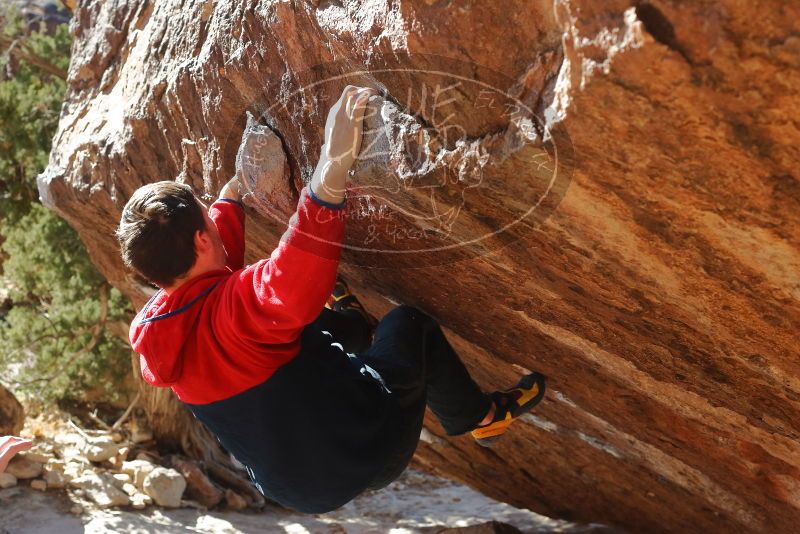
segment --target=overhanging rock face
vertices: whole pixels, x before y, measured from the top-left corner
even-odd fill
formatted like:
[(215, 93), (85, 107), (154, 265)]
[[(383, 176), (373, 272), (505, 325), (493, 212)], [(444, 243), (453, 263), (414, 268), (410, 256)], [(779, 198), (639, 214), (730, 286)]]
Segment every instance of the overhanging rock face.
[(637, 531), (789, 532), (800, 522), (800, 238), (800, 4), (782, 1), (465, 1), (118, 1), (78, 3), (74, 23), (75, 44), (68, 93), (47, 171), (40, 178), (41, 198), (77, 227), (103, 274), (139, 304), (146, 293), (122, 268), (113, 234), (123, 203), (140, 184), (178, 178), (211, 195), (238, 169), (250, 179), (249, 262), (269, 252), (319, 152), (326, 112), (346, 82), (377, 87), (383, 95), (371, 99), (365, 152), (352, 179), (344, 272), (375, 313), (388, 310), (390, 301), (412, 303), (438, 318), (485, 388), (508, 386), (523, 369), (537, 369), (550, 376), (550, 392), (540, 408), (491, 451), (478, 447), (467, 437), (448, 439), (430, 417), (418, 459), (497, 498), (550, 515), (615, 524)]

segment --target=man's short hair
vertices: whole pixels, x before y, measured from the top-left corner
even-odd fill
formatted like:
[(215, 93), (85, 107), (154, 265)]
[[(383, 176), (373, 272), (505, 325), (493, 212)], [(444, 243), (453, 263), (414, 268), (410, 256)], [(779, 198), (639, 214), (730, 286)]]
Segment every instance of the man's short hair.
[(161, 181), (143, 186), (134, 192), (124, 208), (116, 235), (120, 244), (123, 261), (129, 267), (150, 281), (162, 287), (169, 287), (179, 278), (187, 273), (197, 260), (194, 242), (195, 233), (207, 229), (201, 206), (188, 185), (170, 181)]

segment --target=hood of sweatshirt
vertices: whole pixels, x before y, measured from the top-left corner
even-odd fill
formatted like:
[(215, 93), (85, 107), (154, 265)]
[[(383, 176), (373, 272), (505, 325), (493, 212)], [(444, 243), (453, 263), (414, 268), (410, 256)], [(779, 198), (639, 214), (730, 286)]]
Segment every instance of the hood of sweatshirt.
[(202, 274), (184, 283), (170, 295), (166, 294), (163, 289), (158, 291), (138, 313), (130, 326), (129, 335), (132, 347), (139, 354), (142, 376), (147, 383), (156, 386), (169, 386), (177, 382), (183, 373), (184, 347), (190, 335), (195, 332), (197, 322), (205, 305), (209, 294), (223, 282), (231, 273), (229, 269), (211, 271)]

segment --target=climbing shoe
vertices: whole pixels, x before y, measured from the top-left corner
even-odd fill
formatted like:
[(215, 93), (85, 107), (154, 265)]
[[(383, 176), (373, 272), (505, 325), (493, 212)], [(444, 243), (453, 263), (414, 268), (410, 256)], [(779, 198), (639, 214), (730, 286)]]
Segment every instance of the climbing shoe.
[(337, 312), (342, 312), (350, 310), (354, 310), (361, 314), (370, 326), (374, 328), (378, 321), (366, 311), (358, 300), (356, 296), (352, 294), (347, 284), (341, 277), (337, 277), (335, 285), (331, 295), (325, 305), (325, 307)]
[(491, 394), (495, 409), (493, 420), (485, 425), (480, 425), (470, 432), (480, 445), (490, 447), (494, 442), (502, 436), (514, 420), (531, 410), (542, 400), (545, 392), (545, 376), (535, 372), (522, 377), (515, 388), (502, 391), (496, 391)]

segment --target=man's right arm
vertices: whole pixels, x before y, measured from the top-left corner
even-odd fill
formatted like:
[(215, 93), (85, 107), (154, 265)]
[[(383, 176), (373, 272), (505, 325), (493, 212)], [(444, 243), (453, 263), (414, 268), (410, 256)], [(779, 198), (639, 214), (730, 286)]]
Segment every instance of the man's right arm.
[(245, 238), (245, 216), (239, 188), (239, 182), (237, 178), (233, 178), (221, 189), (218, 200), (209, 207), (209, 216), (217, 227), (226, 252), (226, 266), (233, 271), (240, 269), (244, 266)]
[(301, 192), (297, 209), (279, 243), (270, 256), (234, 274), (220, 304), (227, 318), (241, 336), (255, 342), (273, 344), (291, 343), (299, 337), (301, 329), (317, 317), (331, 293), (335, 284), (344, 233), (345, 218), (343, 206), (336, 208), (322, 204), (312, 196), (307, 185)]
[(303, 327), (313, 321), (321, 311), (335, 284), (344, 233), (345, 213), (345, 180), (360, 148), (364, 108), (368, 97), (376, 91), (348, 86), (331, 109), (326, 126), (326, 138), (317, 167), (310, 183), (302, 189), (297, 208), (278, 246), (269, 257), (235, 274), (235, 282), (224, 298), (223, 307), (241, 335), (255, 341), (272, 344), (289, 343), (297, 339)]

